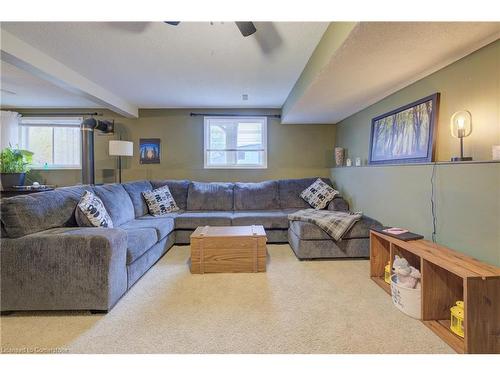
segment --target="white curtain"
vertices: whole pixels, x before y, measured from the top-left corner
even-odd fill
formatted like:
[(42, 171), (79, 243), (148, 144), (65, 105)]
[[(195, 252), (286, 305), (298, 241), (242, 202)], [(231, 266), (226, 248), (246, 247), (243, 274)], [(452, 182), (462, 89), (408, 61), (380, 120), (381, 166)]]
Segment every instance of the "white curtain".
[(9, 111), (1, 111), (0, 128), (0, 150), (2, 150), (10, 145), (17, 147), (19, 143), (19, 120), (20, 116), (17, 112)]

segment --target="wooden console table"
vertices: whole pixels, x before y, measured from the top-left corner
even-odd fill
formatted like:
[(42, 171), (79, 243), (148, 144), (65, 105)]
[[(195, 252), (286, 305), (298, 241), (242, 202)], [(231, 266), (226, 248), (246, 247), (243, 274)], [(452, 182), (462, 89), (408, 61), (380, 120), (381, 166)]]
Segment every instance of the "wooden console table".
[[(384, 267), (390, 261), (392, 270), (392, 263), (396, 254), (407, 259), (410, 264), (420, 270), (422, 277), (421, 283), (422, 303), (422, 322), (455, 350), (459, 353), (500, 353), (500, 268), (479, 261), (473, 258), (426, 240), (409, 241), (407, 242), (370, 230), (370, 278), (391, 295), (390, 285), (384, 282)], [(464, 301), (464, 325), (465, 335), (464, 339), (450, 331), (450, 309), (458, 299)]]

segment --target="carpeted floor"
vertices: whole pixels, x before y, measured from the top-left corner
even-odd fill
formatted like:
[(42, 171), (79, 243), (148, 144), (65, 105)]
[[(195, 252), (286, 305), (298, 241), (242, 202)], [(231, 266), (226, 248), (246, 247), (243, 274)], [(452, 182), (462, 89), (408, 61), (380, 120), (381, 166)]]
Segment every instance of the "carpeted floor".
[(19, 313), (1, 317), (1, 344), (3, 352), (141, 353), (454, 353), (451, 349), (421, 323), (406, 316), (393, 307), (390, 297), (368, 278), (368, 260), (311, 261), (301, 262), (296, 259), (288, 245), (270, 245), (270, 258), (267, 272), (256, 274), (219, 274), (191, 275), (188, 268), (189, 247), (174, 247), (123, 297), (111, 312), (105, 315), (92, 315), (86, 312), (64, 313)]

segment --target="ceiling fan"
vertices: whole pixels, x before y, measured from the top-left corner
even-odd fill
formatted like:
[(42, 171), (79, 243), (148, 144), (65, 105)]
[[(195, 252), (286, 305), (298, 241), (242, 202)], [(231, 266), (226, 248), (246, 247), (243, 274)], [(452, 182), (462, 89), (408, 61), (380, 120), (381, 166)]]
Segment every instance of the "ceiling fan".
[[(253, 22), (246, 21), (248, 22), (235, 22), (236, 25), (243, 36), (244, 37), (250, 36), (250, 35), (254, 34), (257, 30)], [(175, 26), (179, 25), (180, 21), (164, 21), (165, 23), (170, 25)]]

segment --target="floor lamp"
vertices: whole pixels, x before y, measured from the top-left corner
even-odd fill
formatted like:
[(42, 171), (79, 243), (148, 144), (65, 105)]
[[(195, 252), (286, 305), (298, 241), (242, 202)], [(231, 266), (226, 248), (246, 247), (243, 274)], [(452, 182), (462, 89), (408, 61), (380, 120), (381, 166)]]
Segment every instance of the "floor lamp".
[(123, 182), (122, 181), (122, 171), (121, 156), (133, 156), (133, 142), (128, 141), (116, 140), (109, 140), (109, 156), (118, 156), (119, 178), (119, 183)]

